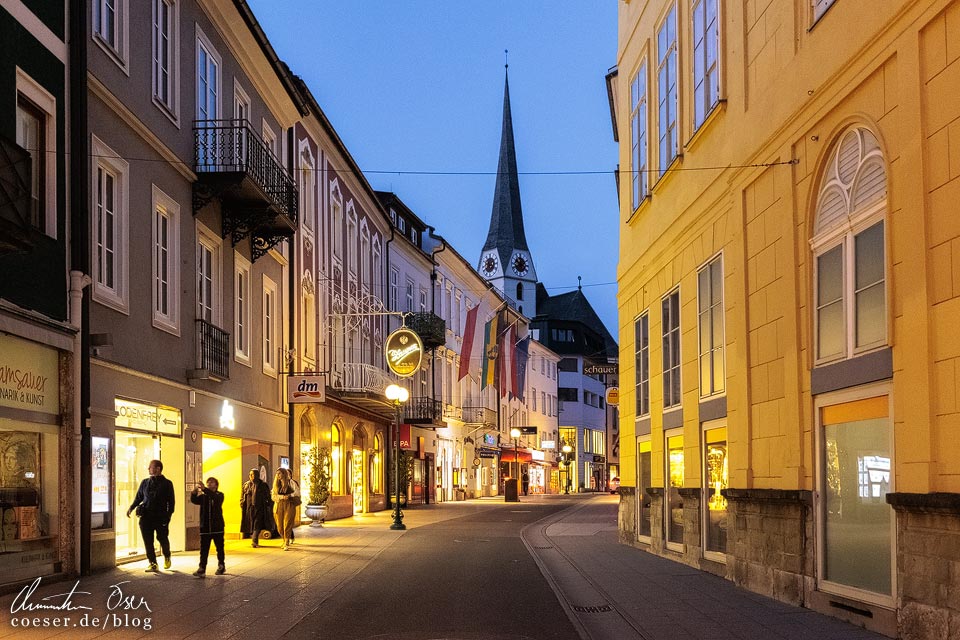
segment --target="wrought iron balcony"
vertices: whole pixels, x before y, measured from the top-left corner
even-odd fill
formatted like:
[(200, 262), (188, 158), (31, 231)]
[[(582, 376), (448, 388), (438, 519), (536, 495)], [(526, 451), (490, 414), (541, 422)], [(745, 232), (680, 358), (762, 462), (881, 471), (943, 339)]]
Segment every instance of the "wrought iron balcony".
[(446, 425), (443, 419), (442, 403), (429, 397), (411, 397), (403, 406), (402, 414), (404, 421), (409, 424), (414, 424), (422, 426), (437, 426), (442, 427)]
[(195, 213), (216, 197), (222, 203), (223, 237), (230, 235), (234, 245), (249, 234), (252, 240), (254, 261), (280, 241), (293, 236), (297, 228), (298, 208), (298, 191), (294, 180), (246, 119), (194, 121), (195, 145), (195, 168), (199, 180), (194, 184), (193, 209)]
[(189, 373), (188, 377), (199, 379), (208, 379), (225, 380), (229, 378), (229, 338), (230, 334), (222, 329), (202, 319), (198, 319), (196, 323), (197, 333), (197, 370)]
[(443, 411), (443, 418), (445, 419), (461, 421), (463, 420), (463, 411), (462, 407), (453, 404), (449, 404), (444, 406)]
[(444, 320), (432, 312), (419, 312), (407, 315), (405, 319), (406, 325), (420, 336), (425, 350), (432, 350), (445, 344), (445, 334), (446, 326)]
[(331, 383), (333, 390), (348, 392), (367, 392), (382, 395), (387, 385), (395, 383), (395, 379), (382, 369), (376, 366), (364, 363), (345, 363), (339, 365), (335, 365)]
[(463, 407), (462, 411), (464, 423), (468, 425), (481, 426), (496, 426), (497, 422), (497, 415), (496, 411), (485, 407)]

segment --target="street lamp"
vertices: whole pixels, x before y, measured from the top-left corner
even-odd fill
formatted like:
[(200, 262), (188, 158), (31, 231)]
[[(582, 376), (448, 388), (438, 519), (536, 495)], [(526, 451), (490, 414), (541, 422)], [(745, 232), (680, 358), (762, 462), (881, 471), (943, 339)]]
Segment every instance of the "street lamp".
[(394, 520), (390, 527), (391, 530), (405, 530), (406, 526), (403, 523), (403, 516), (400, 507), (400, 497), (401, 493), (400, 478), (400, 458), (401, 454), (400, 437), (401, 413), (401, 404), (405, 402), (409, 399), (409, 392), (406, 388), (392, 384), (386, 387), (385, 392), (387, 399), (393, 402), (395, 409), (395, 432), (396, 436), (395, 459), (395, 503)]
[(568, 444), (564, 444), (562, 447), (562, 451), (564, 455), (564, 464), (566, 467), (565, 490), (564, 493), (568, 495), (571, 482), (570, 477), (570, 454), (572, 451), (572, 447)]
[(517, 428), (515, 427), (511, 429), (510, 434), (514, 441), (514, 447), (516, 471), (515, 477), (518, 484), (517, 486), (518, 492), (517, 491), (518, 500), (519, 502), (519, 497), (520, 467), (518, 453), (518, 439), (522, 432)]

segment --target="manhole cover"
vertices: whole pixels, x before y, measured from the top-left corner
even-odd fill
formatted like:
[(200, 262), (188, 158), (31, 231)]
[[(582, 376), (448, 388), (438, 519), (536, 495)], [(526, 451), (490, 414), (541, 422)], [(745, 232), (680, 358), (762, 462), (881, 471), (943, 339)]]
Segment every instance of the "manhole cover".
[(602, 605), (600, 606), (572, 606), (573, 610), (579, 613), (602, 613), (614, 611), (609, 605)]

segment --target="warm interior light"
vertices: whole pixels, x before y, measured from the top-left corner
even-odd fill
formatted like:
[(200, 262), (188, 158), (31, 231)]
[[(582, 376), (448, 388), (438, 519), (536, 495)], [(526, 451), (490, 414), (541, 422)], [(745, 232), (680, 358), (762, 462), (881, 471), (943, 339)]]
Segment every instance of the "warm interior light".
[(570, 453), (572, 451), (572, 447), (570, 445), (566, 444), (562, 446), (562, 452), (566, 454)]
[(512, 438), (519, 438), (521, 435), (521, 431), (517, 428), (513, 428), (510, 432)]
[(399, 385), (391, 384), (386, 387), (385, 392), (387, 399), (401, 403), (406, 402), (409, 398), (409, 391), (405, 388)]

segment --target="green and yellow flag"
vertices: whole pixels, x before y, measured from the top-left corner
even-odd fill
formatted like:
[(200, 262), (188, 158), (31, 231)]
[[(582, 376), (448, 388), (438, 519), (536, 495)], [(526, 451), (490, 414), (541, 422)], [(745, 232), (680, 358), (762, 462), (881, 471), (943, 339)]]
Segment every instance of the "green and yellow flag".
[(488, 386), (496, 385), (497, 379), (499, 350), (498, 337), (498, 330), (500, 314), (496, 313), (489, 321), (485, 323), (484, 336), (483, 365), (481, 379), (481, 390)]

